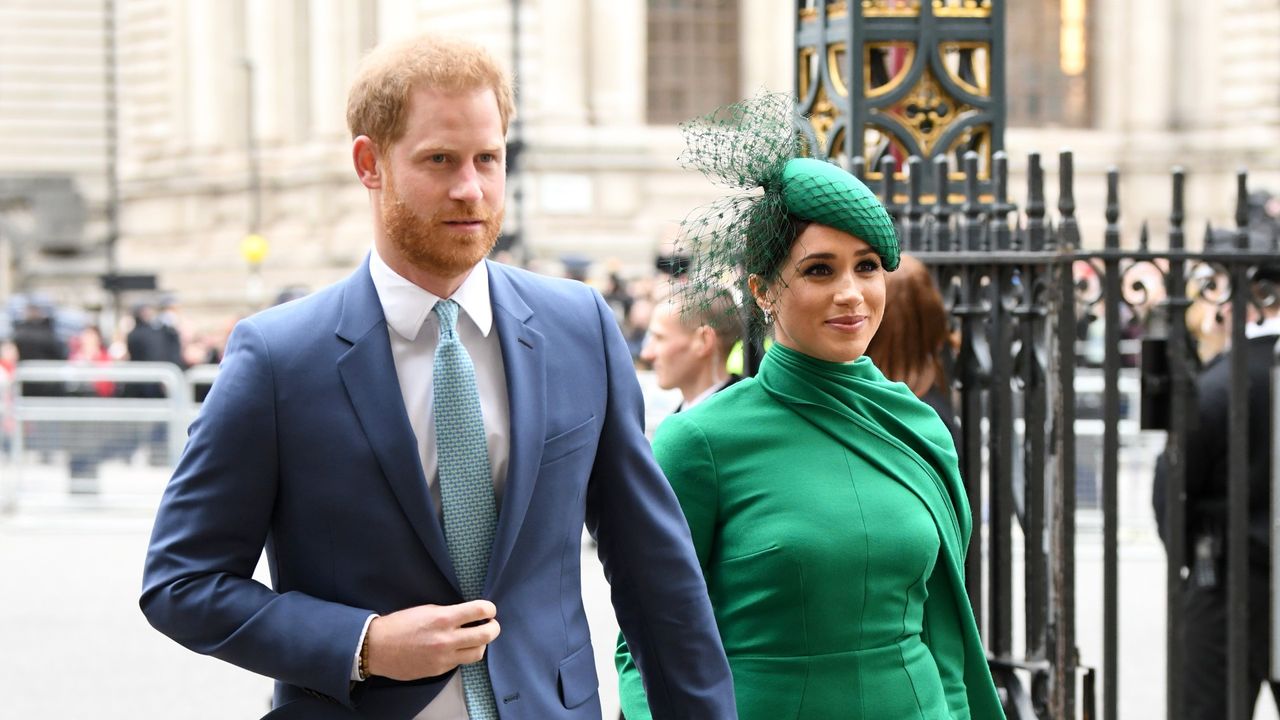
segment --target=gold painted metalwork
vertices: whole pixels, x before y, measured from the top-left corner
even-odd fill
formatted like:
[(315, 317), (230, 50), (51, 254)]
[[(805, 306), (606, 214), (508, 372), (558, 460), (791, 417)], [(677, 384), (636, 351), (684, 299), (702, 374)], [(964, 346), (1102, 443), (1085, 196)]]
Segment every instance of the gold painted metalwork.
[[(902, 85), (909, 73), (915, 60), (916, 48), (914, 43), (902, 41), (893, 41), (889, 42), (870, 42), (865, 45), (863, 68), (864, 72), (864, 93), (867, 98), (873, 98), (883, 96), (892, 92)], [(872, 87), (871, 82), (872, 51), (877, 49), (890, 50), (897, 48), (905, 48), (907, 52), (902, 65), (888, 82), (878, 87)]]
[(809, 121), (814, 130), (819, 147), (827, 148), (827, 137), (839, 114), (839, 110), (829, 99), (824, 87), (819, 86), (809, 117)]
[[(983, 137), (976, 150), (979, 156), (978, 175), (979, 180), (989, 180), (991, 163), (991, 129), (989, 124), (983, 124), (973, 128), (955, 141), (945, 154), (949, 157), (954, 157), (956, 146), (969, 141), (973, 132), (983, 132)], [(953, 162), (949, 165), (948, 180), (956, 182), (960, 182), (967, 179), (962, 167)], [(867, 179), (881, 180), (884, 174), (868, 166)], [(895, 179), (904, 180), (908, 178), (904, 165), (900, 165), (894, 175)], [(966, 198), (959, 194), (949, 194), (951, 204), (958, 204)], [(931, 204), (935, 202), (934, 195), (924, 195), (921, 199), (921, 204)], [(989, 203), (993, 201), (989, 195), (982, 195), (982, 202)], [(930, 173), (935, 172), (927, 163), (923, 169)], [(893, 143), (904, 154), (901, 144), (894, 139)], [(876, 132), (883, 135), (888, 133), (869, 125)], [(905, 202), (907, 196), (903, 195), (897, 202)]]
[[(844, 17), (848, 11), (846, 0), (837, 0), (836, 2), (832, 2), (827, 5), (827, 17), (830, 19), (836, 19)], [(801, 22), (812, 22), (816, 20), (818, 16), (818, 10), (816, 7), (800, 8), (799, 15)], [(825, 0), (817, 0), (822, 3)]]
[[(799, 91), (802, 98), (808, 97), (814, 83), (818, 83), (813, 102), (807, 113), (816, 138), (820, 147), (826, 147), (827, 137), (839, 114), (839, 109), (829, 98), (821, 78), (821, 71), (816, 61), (816, 50), (810, 46), (799, 50), (797, 61), (798, 81)], [(843, 87), (842, 83), (836, 87)]]
[(932, 0), (933, 14), (936, 17), (967, 18), (989, 18), (991, 14), (991, 0)]
[(869, 18), (886, 17), (917, 17), (920, 13), (920, 0), (861, 0), (862, 11), (863, 17)]
[[(943, 60), (942, 65), (947, 70), (948, 76), (955, 84), (970, 94), (983, 97), (990, 97), (990, 44), (986, 42), (974, 42), (945, 42), (939, 44), (939, 54)], [(952, 52), (959, 53), (965, 50), (983, 51), (984, 62), (975, 64), (975, 69), (977, 76), (977, 86), (961, 78), (957, 73), (946, 61), (947, 55)]]
[(927, 67), (917, 84), (897, 103), (882, 112), (896, 119), (911, 136), (924, 156), (931, 156), (933, 145), (949, 126), (965, 113), (977, 109), (964, 103), (947, 93)]
[[(972, 142), (974, 134), (980, 134), (980, 139), (975, 150), (978, 156), (978, 177), (982, 180), (990, 179), (992, 151), (991, 147), (992, 129), (990, 125), (985, 123), (970, 128), (959, 136), (947, 149), (948, 155), (955, 156), (958, 146)], [(952, 180), (960, 181), (965, 178), (962, 166), (951, 169), (949, 176)]]
[(832, 138), (829, 153), (829, 159), (835, 159), (848, 154), (844, 152), (843, 147), (845, 143), (845, 138), (846, 128), (841, 128)]
[[(928, 212), (931, 206), (937, 203), (937, 198), (935, 194), (930, 193), (921, 195), (918, 200), (918, 204), (922, 208), (922, 212)], [(958, 206), (967, 201), (967, 197), (962, 193), (950, 193), (946, 196), (950, 205)], [(909, 201), (909, 195), (904, 192), (897, 192), (892, 199), (893, 204), (904, 205)], [(978, 195), (979, 204), (989, 205), (994, 203), (994, 194), (987, 193)], [(903, 181), (907, 179), (905, 173), (895, 173), (895, 180)], [(866, 179), (881, 179), (878, 173), (874, 178), (868, 175)]]
[(814, 67), (815, 49), (812, 47), (803, 47), (798, 50), (797, 62), (798, 88), (801, 100), (808, 96), (810, 87), (817, 69)]
[(866, 178), (872, 180), (883, 179), (883, 173), (879, 168), (878, 159), (887, 153), (895, 156), (896, 163), (894, 177), (899, 180), (906, 179), (906, 171), (905, 159), (909, 157), (908, 151), (898, 138), (886, 129), (870, 123), (864, 127), (863, 135), (864, 139), (863, 153), (867, 164), (865, 174)]
[(831, 79), (831, 83), (838, 96), (847, 97), (849, 91), (842, 74), (843, 58), (847, 49), (847, 43), (842, 41), (828, 45), (827, 68)]

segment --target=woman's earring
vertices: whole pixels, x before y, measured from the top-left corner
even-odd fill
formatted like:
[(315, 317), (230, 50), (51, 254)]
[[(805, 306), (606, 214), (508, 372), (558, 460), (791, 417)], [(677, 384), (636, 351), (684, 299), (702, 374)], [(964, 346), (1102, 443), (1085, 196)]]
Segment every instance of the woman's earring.
[(762, 309), (764, 320), (764, 324), (767, 325), (771, 324), (773, 321), (773, 315), (770, 309)]

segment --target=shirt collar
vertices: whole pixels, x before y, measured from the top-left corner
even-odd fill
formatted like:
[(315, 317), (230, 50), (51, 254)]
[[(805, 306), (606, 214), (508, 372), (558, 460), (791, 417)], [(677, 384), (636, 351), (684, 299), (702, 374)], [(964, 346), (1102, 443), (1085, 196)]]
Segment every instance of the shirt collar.
[(682, 410), (686, 410), (700, 403), (727, 386), (730, 378), (726, 379), (712, 385), (705, 390), (692, 400), (684, 403)]
[[(409, 341), (415, 340), (428, 316), (441, 298), (406, 279), (389, 267), (374, 248), (371, 252), (369, 265), (371, 278), (377, 292), (387, 322), (394, 332)], [(467, 277), (451, 297), (478, 328), (483, 336), (487, 337), (492, 327), (493, 320), (487, 269), (482, 259), (469, 273)]]
[(1261, 337), (1280, 335), (1280, 316), (1276, 316), (1266, 318), (1260, 322), (1250, 322), (1246, 324), (1245, 331), (1246, 337), (1250, 339)]

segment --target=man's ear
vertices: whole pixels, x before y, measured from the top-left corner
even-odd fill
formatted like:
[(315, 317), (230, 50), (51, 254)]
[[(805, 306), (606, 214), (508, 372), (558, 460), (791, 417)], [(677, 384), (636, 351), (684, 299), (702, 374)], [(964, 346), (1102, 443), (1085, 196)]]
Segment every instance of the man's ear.
[(717, 344), (717, 334), (714, 328), (708, 325), (702, 325), (694, 330), (694, 339), (698, 343), (695, 349), (696, 355), (704, 358), (709, 357), (713, 354)]
[(372, 140), (366, 136), (362, 135), (353, 140), (352, 153), (353, 165), (359, 179), (366, 188), (372, 190), (378, 190), (383, 189), (383, 168), (380, 153)]

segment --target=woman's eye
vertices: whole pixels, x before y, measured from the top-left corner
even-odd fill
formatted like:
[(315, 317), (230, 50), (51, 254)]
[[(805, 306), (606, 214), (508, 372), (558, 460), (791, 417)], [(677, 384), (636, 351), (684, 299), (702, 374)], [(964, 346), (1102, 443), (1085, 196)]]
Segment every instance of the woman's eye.
[(858, 272), (874, 272), (879, 270), (880, 266), (879, 262), (872, 260), (864, 260), (858, 263), (857, 268)]
[(802, 274), (806, 276), (826, 276), (832, 274), (832, 270), (830, 266), (824, 263), (818, 263), (808, 267), (803, 270)]

